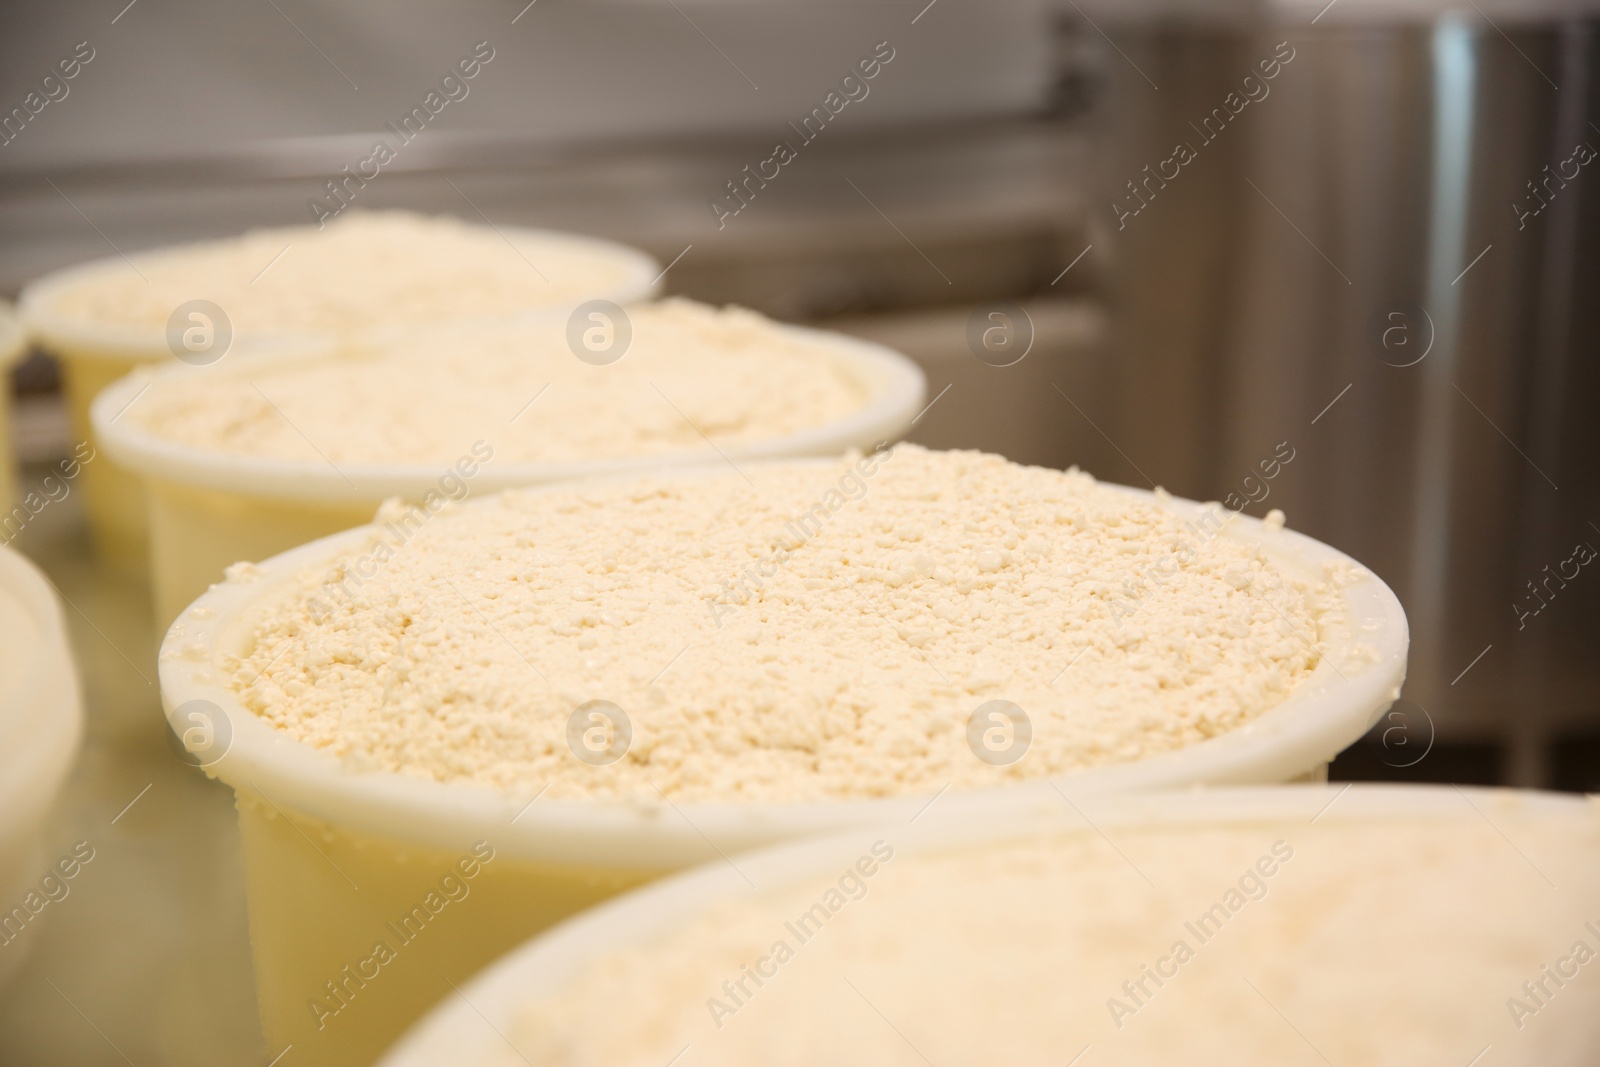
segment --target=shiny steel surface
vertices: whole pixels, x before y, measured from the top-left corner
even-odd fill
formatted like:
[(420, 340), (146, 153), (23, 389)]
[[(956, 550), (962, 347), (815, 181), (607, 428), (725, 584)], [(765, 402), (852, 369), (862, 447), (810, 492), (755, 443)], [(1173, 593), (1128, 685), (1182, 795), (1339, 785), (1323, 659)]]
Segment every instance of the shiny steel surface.
[[(1502, 32), (1481, 16), (1455, 14), (1413, 22), (1123, 27), (1112, 30), (1126, 55), (1105, 67), (1113, 82), (1099, 124), (1102, 194), (1090, 222), (1114, 250), (1109, 294), (1119, 374), (1098, 412), (1130, 461), (1106, 474), (1136, 482), (1146, 476), (1186, 495), (1264, 494), (1255, 508), (1283, 507), (1292, 526), (1347, 549), (1393, 584), (1405, 602), (1415, 641), (1406, 695), (1426, 709), (1444, 738), (1493, 740), (1509, 747), (1511, 779), (1526, 786), (1545, 782), (1548, 743), (1564, 731), (1594, 730), (1600, 703), (1600, 580), (1571, 561), (1580, 543), (1600, 548), (1596, 461), (1600, 456), (1600, 365), (1595, 358), (1600, 274), (1600, 182), (1573, 159), (1599, 148), (1596, 23), (1579, 19), (1511, 22)], [(1285, 40), (1296, 58), (1209, 143), (1194, 126)], [(1121, 224), (1113, 199), (1136, 177), (1187, 139), (1200, 156)], [(1296, 448), (1297, 461), (1273, 482), (1245, 481), (1279, 441)], [(1565, 173), (1534, 198), (1549, 169)]]

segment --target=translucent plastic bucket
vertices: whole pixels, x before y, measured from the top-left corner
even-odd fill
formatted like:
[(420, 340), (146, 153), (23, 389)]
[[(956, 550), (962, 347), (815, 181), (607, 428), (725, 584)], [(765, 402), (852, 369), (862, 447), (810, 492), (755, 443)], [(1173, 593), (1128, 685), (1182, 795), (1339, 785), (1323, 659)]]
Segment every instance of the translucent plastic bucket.
[[(282, 461), (204, 452), (157, 437), (121, 415), (133, 405), (148, 402), (167, 384), (193, 373), (247, 375), (270, 359), (282, 364), (329, 359), (323, 351), (305, 354), (261, 356), (203, 369), (176, 365), (149, 377), (133, 376), (104, 391), (92, 407), (96, 436), (110, 456), (145, 479), (150, 507), (151, 567), (157, 623), (166, 626), (234, 562), (260, 560), (316, 538), (371, 521), (379, 504), (389, 496), (420, 503), (429, 492), (437, 493), (448, 466), (342, 462), (337, 471), (325, 463)], [(723, 448), (657, 456), (554, 463), (487, 462), (460, 478), (475, 496), (509, 488), (636, 472), (780, 457), (837, 455), (852, 447), (867, 449), (882, 440), (899, 440), (924, 403), (925, 379), (916, 364), (890, 349), (845, 336), (795, 327), (780, 329), (833, 352), (861, 384), (868, 398), (864, 407), (843, 418), (782, 437)]]
[[(203, 726), (189, 744), (239, 796), (258, 984), (269, 1055), (292, 1043), (301, 1064), (360, 1064), (372, 1061), (406, 1024), (479, 966), (551, 923), (628, 887), (672, 871), (774, 842), (887, 821), (909, 821), (930, 804), (929, 795), (830, 803), (634, 805), (558, 801), (348, 769), (332, 754), (300, 744), (245, 710), (225, 684), (224, 660), (245, 650), (253, 621), (298, 570), (365, 543), (372, 531), (358, 528), (297, 548), (211, 589), (180, 616), (161, 648), (160, 680), (169, 722), (180, 735)], [(963, 800), (1027, 808), (1073, 796), (1213, 784), (1282, 782), (1315, 773), (1364, 732), (1393, 701), (1403, 680), (1408, 639), (1402, 607), (1383, 582), (1370, 577), (1344, 588), (1350, 626), (1329, 640), (1324, 663), (1288, 700), (1235, 731), (1143, 761), (963, 795)], [(443, 901), (447, 874), (471, 893), (437, 910), (438, 928), (423, 929), (376, 982), (360, 978), (377, 940), (399, 938), (387, 930), (434, 891)], [(1243, 519), (1238, 529), (1283, 566), (1315, 571), (1344, 555), (1301, 535)], [(350, 1006), (330, 1022), (314, 1005), (333, 1003), (328, 983), (347, 990)], [(477, 849), (492, 850), (492, 861), (476, 861)]]
[[(1294, 786), (1098, 798), (1071, 808), (1059, 796), (1030, 811), (943, 804), (915, 825), (900, 821), (715, 862), (600, 906), (519, 948), (469, 983), (449, 974), (437, 1008), (381, 1061), (383, 1067), (500, 1067), (547, 1060), (513, 1042), (540, 1040), (526, 1008), (569, 992), (596, 965), (710, 921), (770, 923), (771, 937), (755, 953), (782, 939), (796, 959), (732, 958), (709, 945), (702, 960), (682, 945), (657, 1003), (642, 1003), (637, 988), (653, 971), (617, 978), (612, 1019), (629, 1023), (642, 1011), (668, 1047), (659, 1057), (642, 1048), (631, 1062), (666, 1062), (686, 1044), (703, 1064), (721, 1039), (748, 1037), (759, 1026), (796, 1062), (857, 1064), (936, 1062), (1020, 1062), (1002, 1051), (1014, 1027), (1061, 1038), (1059, 1059), (1124, 1065), (1193, 1062), (1275, 1067), (1286, 1062), (1358, 1064), (1436, 1061), (1466, 1064), (1493, 1046), (1494, 1063), (1547, 1067), (1587, 1067), (1600, 1051), (1594, 990), (1565, 989), (1579, 971), (1574, 941), (1594, 947), (1600, 922), (1600, 809), (1578, 797), (1410, 786)], [(1031, 840), (1053, 841), (1083, 860), (1069, 875), (1086, 899), (1105, 901), (1096, 926), (1067, 943), (1043, 936), (1006, 894), (1007, 872), (997, 871), (975, 913), (971, 894), (951, 901), (943, 923), (909, 942), (893, 925), (894, 879), (914, 856), (955, 856), (979, 867), (988, 847)], [(977, 929), (1015, 951), (1021, 938), (1037, 951), (1036, 983), (1048, 989), (1049, 1011), (1010, 1010), (1004, 988), (985, 1006), (938, 985), (963, 966), (984, 975), (984, 957), (952, 959), (943, 939), (957, 928)], [(783, 996), (838, 1038), (828, 1044), (856, 1049), (849, 1036), (867, 1034), (872, 1049), (815, 1058), (811, 1034), (788, 1034), (757, 1014)], [(1493, 896), (1472, 880), (1451, 887), (1448, 901), (1413, 887), (1420, 871), (1452, 860), (1508, 872)], [(821, 930), (795, 929), (793, 892), (837, 884), (854, 868), (860, 895), (840, 896)], [(853, 974), (816, 955), (870, 940), (878, 957)], [(966, 1042), (995, 1048), (991, 1058), (939, 1043), (940, 1022), (965, 1021), (976, 1031)], [(1207, 833), (1218, 862), (1162, 862), (1162, 857)], [(1394, 973), (1443, 949), (1451, 954), (1432, 968), (1437, 985)], [(1413, 848), (1373, 841), (1399, 824), (1416, 835)], [(573, 1062), (613, 1062), (578, 1044)], [(1530, 848), (1530, 826), (1547, 846), (1572, 844), (1569, 851)], [(789, 890), (788, 910), (760, 908)], [(1544, 983), (1544, 996), (1521, 988), (1523, 980)], [(708, 1013), (711, 998), (734, 1012)], [(1508, 1011), (1509, 997), (1535, 1011)], [(686, 1013), (672, 1010), (682, 988)]]
[[(0, 301), (0, 515), (9, 510), (17, 499), (16, 465), (11, 420), (11, 392), (8, 372), (26, 350), (26, 336), (8, 304)], [(0, 529), (0, 543), (8, 536)]]
[(79, 689), (59, 604), (50, 585), (31, 563), (13, 550), (0, 545), (0, 981), (15, 969), (39, 935), (33, 927), (48, 919), (50, 902), (57, 898), (65, 871), (77, 868), (71, 857), (58, 858), (43, 853), (43, 827), (76, 754), (84, 727)]
[[(99, 276), (130, 270), (127, 259), (110, 257), (52, 273), (27, 285), (19, 301), (22, 317), (34, 338), (61, 361), (65, 393), (74, 434), (81, 440), (92, 440), (90, 405), (102, 390), (141, 366), (176, 361), (164, 332), (85, 320), (59, 310), (60, 294), (94, 283)], [(143, 574), (148, 562), (148, 514), (142, 486), (113, 460), (103, 459), (85, 467), (81, 483), (97, 549), (106, 561), (130, 573)], [(548, 240), (605, 250), (627, 266), (626, 276), (617, 286), (590, 297), (623, 304), (649, 298), (658, 288), (659, 264), (647, 254), (621, 244), (583, 236), (505, 226), (504, 232), (526, 241)], [(231, 351), (239, 354), (262, 348), (332, 343), (339, 338), (303, 334), (235, 337)], [(567, 303), (548, 308), (530, 303), (528, 313), (566, 309)], [(142, 255), (130, 257), (136, 265)]]

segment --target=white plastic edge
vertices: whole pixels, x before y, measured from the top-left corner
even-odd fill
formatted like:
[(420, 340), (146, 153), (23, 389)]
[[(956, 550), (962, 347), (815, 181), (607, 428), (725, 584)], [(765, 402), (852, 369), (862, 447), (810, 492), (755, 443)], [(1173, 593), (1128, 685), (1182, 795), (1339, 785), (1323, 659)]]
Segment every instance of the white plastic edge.
[[(80, 319), (60, 311), (56, 301), (63, 292), (92, 282), (101, 274), (129, 270), (129, 259), (136, 265), (148, 257), (169, 254), (189, 245), (174, 245), (135, 254), (127, 259), (115, 255), (60, 269), (26, 284), (17, 301), (25, 328), (45, 346), (63, 348), (78, 356), (154, 362), (174, 359), (163, 332)], [(616, 284), (575, 300), (545, 306), (535, 305), (505, 315), (467, 317), (462, 323), (513, 320), (523, 314), (569, 309), (591, 299), (605, 299), (623, 305), (651, 298), (660, 288), (661, 264), (648, 253), (618, 242), (586, 235), (525, 227), (500, 227), (506, 233), (526, 240), (592, 248), (610, 253), (628, 266), (624, 278)], [(243, 351), (286, 344), (327, 343), (344, 336), (308, 332), (236, 338), (235, 350)]]
[(54, 589), (34, 564), (14, 550), (0, 545), (0, 596), (21, 605), (38, 629), (41, 647), (15, 678), (0, 678), (0, 843), (8, 840), (44, 819), (75, 758), (84, 727), (79, 684), (61, 609)]
[[(557, 996), (598, 959), (665, 937), (725, 901), (767, 896), (837, 872), (853, 863), (874, 840), (883, 839), (901, 856), (965, 846), (980, 846), (1046, 834), (1095, 832), (1088, 821), (1057, 798), (1055, 804), (996, 818), (992, 812), (942, 810), (919, 824), (884, 824), (826, 838), (776, 846), (739, 857), (737, 870), (720, 860), (638, 888), (582, 912), (512, 950), (430, 1011), (379, 1062), (378, 1067), (431, 1067), (443, 1063), (469, 1064), (499, 1062), (518, 1010), (531, 999)], [(1094, 829), (1160, 828), (1194, 824), (1208, 825), (1390, 822), (1396, 818), (1482, 820), (1481, 810), (1520, 806), (1541, 816), (1580, 817), (1597, 806), (1580, 798), (1549, 794), (1407, 785), (1293, 786), (1125, 796), (1088, 801)]]
[[(329, 359), (330, 348), (312, 345), (303, 351), (253, 355), (210, 367), (194, 368), (174, 360), (171, 366), (135, 372), (104, 389), (91, 405), (91, 420), (98, 443), (114, 461), (148, 477), (182, 485), (256, 497), (376, 506), (391, 495), (416, 501), (437, 484), (449, 461), (433, 464), (342, 463), (336, 471), (323, 462), (300, 462), (206, 452), (162, 438), (122, 417), (131, 406), (172, 382), (196, 373), (243, 375), (299, 362)], [(879, 344), (831, 332), (779, 324), (780, 331), (804, 343), (825, 347), (869, 393), (866, 405), (844, 417), (782, 437), (725, 447), (722, 451), (731, 461), (833, 454), (899, 439), (917, 415), (927, 388), (922, 369), (904, 355)], [(618, 474), (724, 463), (721, 454), (709, 449), (652, 456), (542, 463), (486, 462), (472, 481), (475, 493)]]
[[(540, 800), (467, 784), (443, 784), (394, 774), (348, 772), (331, 753), (302, 745), (244, 709), (224, 683), (221, 657), (243, 646), (252, 611), (299, 569), (365, 543), (371, 527), (361, 527), (307, 544), (259, 564), (256, 579), (216, 584), (180, 615), (163, 642), (159, 667), (162, 697), (169, 719), (187, 700), (209, 700), (226, 714), (232, 729), (231, 749), (207, 771), (243, 791), (267, 791), (275, 803), (365, 834), (451, 849), (483, 838), (507, 855), (546, 862), (670, 869), (781, 840), (881, 822), (909, 820), (930, 803), (932, 795), (796, 804), (635, 804)], [(1387, 585), (1370, 574), (1343, 589), (1350, 625), (1344, 644), (1331, 644), (1321, 666), (1284, 702), (1238, 729), (1183, 749), (1142, 760), (1047, 779), (941, 797), (939, 806), (1032, 806), (1059, 803), (1061, 797), (1214, 785), (1283, 783), (1309, 772), (1361, 737), (1397, 696), (1404, 677), (1409, 638), (1402, 606)], [(1311, 538), (1240, 516), (1223, 534), (1257, 542), (1278, 567), (1318, 575), (1326, 561), (1355, 562)], [(1181, 513), (1199, 514), (1202, 505), (1169, 497), (1160, 503)], [(1369, 660), (1359, 671), (1348, 664), (1358, 648)], [(1150, 492), (1116, 487), (1153, 502)], [(1335, 657), (1346, 663), (1342, 678), (1332, 663)], [(825, 466), (826, 460), (792, 461)]]

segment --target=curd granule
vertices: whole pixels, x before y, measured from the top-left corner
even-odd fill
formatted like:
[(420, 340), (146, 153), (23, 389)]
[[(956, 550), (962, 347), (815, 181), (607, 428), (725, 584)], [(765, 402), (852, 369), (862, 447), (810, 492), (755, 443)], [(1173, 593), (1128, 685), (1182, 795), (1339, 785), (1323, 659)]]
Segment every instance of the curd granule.
[(677, 453), (737, 445), (783, 437), (839, 419), (866, 406), (872, 388), (821, 335), (790, 332), (755, 312), (674, 299), (631, 308), (632, 339), (622, 360), (602, 367), (583, 362), (568, 347), (565, 319), (477, 330), (444, 332), (364, 351), (354, 348), (335, 358), (291, 361), (292, 365), (222, 376), (201, 372), (168, 378), (134, 402), (124, 416), (159, 437), (209, 452), (315, 463), (448, 463), (479, 438), (493, 444), (495, 462), (574, 461)]
[[(1081, 473), (1020, 466), (996, 456), (902, 446), (868, 455), (501, 494), (438, 516), (396, 545), (394, 515), (332, 561), (304, 568), (263, 601), (240, 654), (224, 661), (242, 704), (301, 742), (343, 757), (350, 767), (572, 798), (792, 801), (908, 794), (1042, 777), (1164, 753), (1235, 729), (1288, 698), (1325, 659), (1318, 647), (1343, 632), (1342, 574), (1283, 573), (1255, 544), (1221, 533), (1207, 539), (1174, 511)], [(597, 699), (620, 706), (632, 725), (626, 756), (602, 767), (576, 759), (566, 734), (575, 708)], [(969, 718), (991, 699), (1018, 704), (1031, 722), (1031, 746), (1010, 766), (991, 766), (969, 748)], [(253, 581), (254, 568), (240, 568), (229, 580)]]
[(1115, 845), (1091, 831), (893, 856), (894, 831), (864, 858), (796, 888), (721, 901), (666, 935), (600, 958), (554, 997), (527, 1000), (495, 1065), (529, 1062), (556, 1067), (660, 1067), (683, 1051), (680, 1065), (1062, 1065), (1072, 1061), (1124, 1067), (1195, 1063), (1274, 1067), (1321, 1064), (1406, 1067), (1427, 1063), (1467, 1064), (1492, 1044), (1494, 1064), (1588, 1067), (1600, 1050), (1600, 825), (1592, 813), (1533, 819), (1490, 805), (1491, 826), (1463, 802), (1457, 818), (1328, 818), (1229, 826), (1105, 829)]
[(57, 312), (105, 325), (164, 330), (175, 308), (189, 300), (208, 299), (224, 310), (237, 334), (257, 337), (354, 331), (509, 315), (543, 307), (564, 306), (609, 294), (639, 268), (634, 261), (608, 249), (558, 235), (536, 236), (406, 212), (349, 212), (322, 228), (306, 226), (254, 230), (237, 237), (173, 247), (137, 256), (138, 269), (99, 274), (92, 282), (63, 289), (52, 303)]

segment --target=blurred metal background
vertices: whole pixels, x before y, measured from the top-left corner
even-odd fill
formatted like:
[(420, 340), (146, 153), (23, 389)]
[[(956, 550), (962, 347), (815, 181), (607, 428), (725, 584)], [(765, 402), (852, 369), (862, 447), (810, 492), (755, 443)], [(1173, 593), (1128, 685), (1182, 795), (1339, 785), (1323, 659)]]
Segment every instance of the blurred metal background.
[[(1428, 711), (1443, 745), (1477, 750), (1475, 758), (1446, 769), (1519, 784), (1595, 788), (1591, 740), (1600, 721), (1600, 581), (1574, 562), (1544, 588), (1581, 542), (1600, 548), (1596, 461), (1600, 456), (1597, 350), (1600, 181), (1576, 160), (1600, 147), (1594, 18), (1453, 9), (1433, 18), (1332, 7), (1313, 29), (1281, 10), (1273, 22), (1168, 18), (1149, 25), (1105, 24), (1120, 49), (1098, 119), (1107, 204), (1180, 141), (1193, 142), (1200, 155), (1117, 232), (1109, 287), (1118, 366), (1105, 427), (1151, 477), (1186, 495), (1248, 494), (1243, 478), (1284, 439), (1298, 454), (1259, 507), (1284, 507), (1292, 525), (1352, 553), (1393, 585), (1406, 605), (1414, 640), (1406, 696)], [(1296, 58), (1208, 144), (1194, 126), (1283, 41)], [(1127, 462), (1106, 472), (1127, 481), (1140, 477)]]

